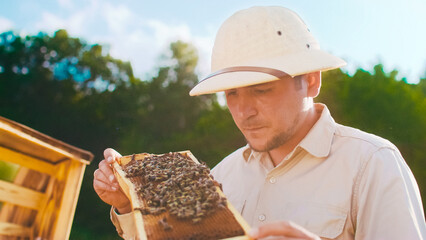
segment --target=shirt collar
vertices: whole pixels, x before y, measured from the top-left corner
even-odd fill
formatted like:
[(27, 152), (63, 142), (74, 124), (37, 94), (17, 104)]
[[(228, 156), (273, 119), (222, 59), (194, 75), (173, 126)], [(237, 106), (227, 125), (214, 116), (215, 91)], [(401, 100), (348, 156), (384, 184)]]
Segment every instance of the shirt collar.
[(331, 146), (336, 127), (336, 124), (330, 113), (328, 109), (325, 104), (316, 103), (314, 106), (316, 111), (321, 113), (321, 116), (308, 133), (302, 140), (299, 145), (301, 147), (314, 156), (319, 157), (325, 157), (329, 155), (331, 148)]
[[(335, 132), (336, 124), (329, 111), (326, 105), (318, 103), (314, 103), (314, 107), (317, 112), (321, 113), (321, 116), (308, 133), (296, 147), (300, 146), (312, 155), (320, 158), (328, 156), (329, 152), (330, 152), (332, 140)], [(248, 144), (244, 148), (242, 152), (243, 157), (247, 163), (253, 159), (261, 159), (262, 154), (267, 154), (262, 152), (257, 152), (250, 148)]]

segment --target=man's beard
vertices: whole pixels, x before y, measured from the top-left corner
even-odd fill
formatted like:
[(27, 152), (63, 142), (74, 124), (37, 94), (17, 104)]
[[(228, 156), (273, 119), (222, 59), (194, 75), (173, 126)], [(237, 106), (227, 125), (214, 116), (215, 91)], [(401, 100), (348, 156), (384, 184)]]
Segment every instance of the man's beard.
[(296, 130), (297, 123), (298, 123), (301, 118), (300, 114), (298, 114), (294, 120), (292, 125), (288, 128), (278, 133), (271, 138), (273, 139), (267, 139), (266, 145), (261, 147), (262, 148), (258, 148), (254, 146), (246, 139), (247, 142), (252, 149), (258, 152), (267, 152), (277, 148), (283, 145), (289, 141), (293, 136)]

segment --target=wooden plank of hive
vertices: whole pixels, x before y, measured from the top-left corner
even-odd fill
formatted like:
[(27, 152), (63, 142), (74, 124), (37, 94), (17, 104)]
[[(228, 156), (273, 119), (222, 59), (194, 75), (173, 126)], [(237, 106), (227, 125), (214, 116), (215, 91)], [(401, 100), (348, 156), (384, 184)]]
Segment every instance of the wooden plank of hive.
[(81, 162), (88, 165), (93, 158), (93, 154), (89, 152), (63, 142), (41, 133), (24, 125), (18, 123), (0, 116), (0, 133), (1, 131), (0, 139), (1, 145), (2, 145), (19, 152), (30, 153), (55, 163), (64, 159), (76, 159)]
[[(22, 207), (16, 205), (12, 203), (5, 202), (2, 207), (0, 213), (0, 222), (5, 222), (19, 225), (23, 227), (33, 227), (34, 220), (38, 212), (38, 210)], [(41, 173), (24, 167), (19, 169), (17, 174), (14, 180), (14, 184), (18, 186), (24, 187), (38, 192), (44, 192), (47, 184), (51, 178), (48, 174)], [(9, 238), (12, 239), (22, 239), (20, 238)]]
[[(121, 166), (123, 166), (130, 162), (133, 156), (129, 155), (130, 156), (122, 156), (119, 160), (114, 162), (113, 165), (114, 172), (121, 188), (128, 198), (131, 200), (133, 209), (137, 208), (141, 208), (143, 203), (138, 200), (139, 199), (134, 185), (126, 176), (126, 173), (123, 171)], [(143, 217), (140, 211), (135, 211), (133, 215), (137, 229), (137, 239), (142, 240), (147, 240), (147, 234), (145, 228)], [(237, 210), (227, 201), (227, 206), (238, 223), (246, 234), (250, 231), (250, 227)], [(225, 239), (229, 240), (250, 240), (251, 238), (246, 235), (227, 238)], [(190, 151), (180, 151), (181, 154), (189, 156), (195, 163), (200, 163), (193, 155)], [(141, 154), (136, 154), (136, 160), (140, 160), (146, 157), (152, 155), (147, 153), (143, 153)], [(217, 191), (221, 196), (225, 196), (218, 186)]]
[(57, 169), (56, 169), (55, 165), (49, 163), (27, 155), (5, 148), (0, 146), (0, 160), (17, 164), (23, 167), (24, 167), (43, 173), (45, 173), (52, 176), (56, 174)]
[[(137, 196), (135, 187), (129, 179), (125, 177), (126, 173), (122, 170), (121, 165), (124, 165), (128, 163), (131, 159), (131, 158), (122, 157), (119, 164), (116, 160), (113, 164), (113, 169), (116, 176), (116, 178), (121, 188), (127, 197), (131, 200), (133, 208), (139, 208), (143, 207), (141, 206), (139, 201), (132, 201), (134, 199), (138, 199), (138, 196)], [(135, 222), (135, 226), (144, 226), (142, 214), (133, 214), (134, 220)], [(137, 228), (137, 235), (139, 236), (138, 240), (146, 240), (146, 233), (144, 227), (139, 227), (141, 228)], [(140, 156), (147, 156), (150, 154), (142, 154)]]
[(79, 160), (71, 159), (68, 161), (61, 163), (63, 182), (62, 180), (63, 194), (57, 194), (58, 199), (54, 199), (61, 203), (59, 205), (55, 210), (57, 214), (54, 225), (54, 232), (51, 233), (51, 237), (48, 239), (68, 239), (71, 230), (72, 220), (73, 220), (82, 182), (86, 165), (81, 163)]
[[(41, 208), (34, 209), (18, 206), (13, 203), (5, 202), (0, 210), (0, 222), (5, 222), (33, 229), (30, 238), (55, 239), (68, 239), (83, 174), (85, 168), (74, 167), (77, 164), (63, 164), (64, 162), (77, 161), (83, 165), (89, 164), (93, 157), (91, 153), (52, 138), (28, 127), (4, 118), (0, 117), (0, 161), (10, 162), (21, 166), (14, 180), (14, 185), (27, 188), (46, 193)], [(72, 174), (68, 172), (64, 165), (72, 168)], [(77, 187), (78, 191), (67, 189)], [(57, 226), (60, 226), (58, 231), (53, 228)], [(67, 199), (62, 199), (65, 192)], [(1, 192), (0, 196), (4, 196)]]
[(43, 204), (46, 196), (42, 193), (23, 187), (1, 180), (0, 181), (0, 201), (1, 201), (21, 206), (32, 209), (37, 209), (41, 208), (42, 204)]
[(0, 222), (0, 235), (8, 236), (25, 237), (30, 237), (31, 233), (31, 228), (27, 227), (24, 227), (20, 225), (6, 222)]

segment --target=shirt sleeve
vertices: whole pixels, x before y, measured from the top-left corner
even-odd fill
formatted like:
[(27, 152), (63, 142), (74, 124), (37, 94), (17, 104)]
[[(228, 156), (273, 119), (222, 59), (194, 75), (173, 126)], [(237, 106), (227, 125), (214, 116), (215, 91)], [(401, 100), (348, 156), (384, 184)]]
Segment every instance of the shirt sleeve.
[(382, 148), (375, 152), (372, 156), (364, 165), (357, 185), (358, 191), (355, 192), (354, 203), (357, 204), (357, 223), (355, 233), (356, 239), (422, 239), (426, 238), (426, 227), (422, 204), (419, 189), (414, 176), (399, 152), (395, 149), (389, 148)]
[(132, 212), (125, 214), (118, 214), (112, 206), (110, 212), (110, 217), (113, 224), (116, 228), (118, 234), (124, 239), (136, 239), (137, 234), (134, 219), (133, 212)]

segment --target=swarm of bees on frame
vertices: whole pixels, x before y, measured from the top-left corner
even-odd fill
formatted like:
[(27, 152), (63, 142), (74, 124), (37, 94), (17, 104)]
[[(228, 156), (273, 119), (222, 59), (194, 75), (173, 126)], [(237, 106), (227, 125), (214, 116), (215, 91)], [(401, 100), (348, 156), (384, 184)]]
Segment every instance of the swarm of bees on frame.
[[(191, 220), (193, 224), (197, 224), (205, 217), (221, 208), (226, 208), (226, 199), (220, 196), (216, 190), (216, 186), (222, 186), (213, 180), (208, 167), (205, 163), (198, 164), (188, 157), (179, 153), (169, 153), (162, 155), (152, 155), (146, 158), (142, 161), (135, 161), (134, 157), (124, 168), (128, 178), (137, 177), (141, 178), (140, 185), (135, 186), (137, 191), (145, 201), (146, 206), (137, 210), (141, 211), (143, 215), (151, 214), (156, 215), (167, 211), (173, 216), (179, 219), (187, 219)], [(164, 217), (158, 223), (167, 231), (173, 229)]]

